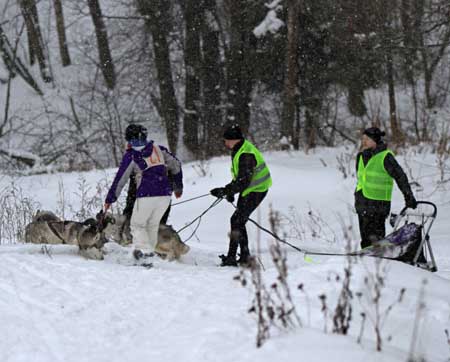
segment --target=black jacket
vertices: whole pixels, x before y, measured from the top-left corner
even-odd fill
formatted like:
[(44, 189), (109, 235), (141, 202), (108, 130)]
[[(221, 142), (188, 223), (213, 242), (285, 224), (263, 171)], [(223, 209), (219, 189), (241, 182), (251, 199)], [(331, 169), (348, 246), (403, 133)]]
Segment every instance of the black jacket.
[[(242, 193), (250, 184), (253, 174), (255, 168), (257, 164), (256, 157), (252, 154), (245, 153), (240, 156), (239, 161), (239, 170), (237, 178), (229, 184), (225, 186), (225, 191), (227, 195), (233, 195), (237, 193)], [(235, 156), (242, 146), (245, 140), (241, 140), (240, 142), (236, 144), (232, 150), (231, 159), (233, 160)]]
[[(384, 166), (387, 172), (395, 181), (406, 201), (407, 200), (414, 197), (407, 177), (403, 170), (392, 154), (388, 154), (384, 160)], [(390, 211), (391, 203), (390, 201), (381, 201), (368, 199), (363, 196), (362, 190), (355, 192), (355, 207), (358, 214), (381, 214), (387, 217)], [(357, 171), (360, 157), (362, 154), (364, 165), (366, 165), (373, 156), (384, 151), (387, 149), (386, 143), (380, 142), (374, 150), (369, 149), (358, 153), (356, 160), (356, 169)]]

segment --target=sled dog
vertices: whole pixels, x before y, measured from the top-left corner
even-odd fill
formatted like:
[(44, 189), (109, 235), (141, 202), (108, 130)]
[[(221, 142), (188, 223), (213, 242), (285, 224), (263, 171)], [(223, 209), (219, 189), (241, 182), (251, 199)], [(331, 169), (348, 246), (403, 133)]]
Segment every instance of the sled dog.
[[(158, 242), (155, 248), (155, 252), (165, 259), (170, 260), (178, 259), (183, 255), (189, 252), (189, 246), (182, 242), (177, 232), (169, 225), (161, 224), (159, 227), (158, 238)], [(105, 230), (106, 239), (113, 240), (122, 245), (126, 245), (131, 244), (132, 238), (129, 221), (124, 215), (110, 215), (116, 221), (113, 223), (109, 223)]]
[[(92, 218), (88, 219), (83, 222), (69, 221), (63, 221), (56, 217), (52, 212), (44, 211), (38, 211), (32, 222), (27, 225), (25, 229), (25, 243), (48, 244), (61, 244), (78, 245), (81, 255), (91, 259), (103, 259), (102, 247), (108, 241), (103, 231), (99, 226), (98, 221)], [(107, 218), (104, 223), (111, 222)]]
[(177, 260), (183, 255), (189, 252), (190, 248), (182, 241), (177, 232), (173, 229), (171, 225), (160, 224), (158, 232), (158, 240), (157, 244), (155, 248), (155, 252), (163, 257), (171, 261), (175, 259)]
[(44, 210), (38, 210), (34, 216), (33, 217), (32, 221), (35, 222), (55, 222), (62, 221), (61, 219), (56, 216), (53, 212)]

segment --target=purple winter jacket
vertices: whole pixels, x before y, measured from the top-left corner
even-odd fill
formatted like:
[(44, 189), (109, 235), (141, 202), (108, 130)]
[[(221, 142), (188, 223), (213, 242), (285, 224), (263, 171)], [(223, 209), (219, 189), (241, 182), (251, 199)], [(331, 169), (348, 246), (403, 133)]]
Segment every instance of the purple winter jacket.
[(181, 165), (180, 161), (163, 146), (154, 145), (152, 140), (140, 151), (130, 148), (125, 153), (107, 196), (105, 202), (108, 204), (114, 203), (119, 196), (123, 188), (128, 181), (131, 173), (134, 170), (139, 177), (137, 177), (137, 191), (136, 198), (145, 197), (170, 196), (172, 193), (172, 186), (168, 178), (168, 169), (173, 177), (174, 191), (179, 192), (183, 190), (182, 173)]

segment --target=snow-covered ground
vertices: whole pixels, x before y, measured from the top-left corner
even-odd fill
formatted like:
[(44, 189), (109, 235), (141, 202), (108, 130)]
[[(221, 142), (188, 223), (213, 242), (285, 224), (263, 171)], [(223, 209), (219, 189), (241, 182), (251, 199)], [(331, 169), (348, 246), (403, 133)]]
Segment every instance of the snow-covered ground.
[[(405, 158), (399, 155), (399, 160), (421, 186), (422, 191), (416, 191), (418, 198), (435, 202), (438, 207), (438, 217), (430, 235), (439, 271), (431, 273), (397, 262), (383, 262), (384, 286), (381, 291), (381, 316), (389, 305), (395, 303), (382, 326), (382, 352), (376, 352), (375, 338), (370, 320), (366, 322), (361, 344), (357, 344), (362, 314), (374, 316), (377, 308), (368, 299), (367, 277), (373, 276), (376, 264), (374, 259), (366, 258), (352, 266), (353, 315), (348, 336), (333, 334), (331, 319), (343, 282), (336, 282), (336, 274), (342, 275), (348, 261), (341, 257), (313, 257), (308, 263), (299, 252), (286, 247), (289, 267), (289, 282), (302, 327), (286, 331), (271, 329), (271, 337), (259, 350), (255, 345), (257, 326), (255, 316), (248, 313), (254, 294), (249, 286), (244, 288), (233, 278), (239, 274), (238, 268), (218, 268), (218, 255), (227, 251), (227, 234), (233, 207), (224, 201), (204, 216), (196, 235), (188, 242), (192, 251), (180, 262), (156, 261), (153, 269), (131, 266), (123, 249), (111, 247), (104, 261), (85, 260), (70, 246), (51, 247), (51, 257), (42, 253), (40, 246), (4, 243), (0, 250), (0, 361), (121, 361), (309, 361), (407, 361), (411, 351), (415, 361), (422, 357), (431, 362), (450, 361), (450, 346), (444, 330), (450, 329), (450, 245), (449, 234), (450, 196), (443, 186), (437, 184), (439, 174), (434, 154), (411, 154)], [(308, 155), (300, 152), (267, 154), (266, 159), (274, 178), (274, 185), (259, 211), (252, 216), (268, 228), (269, 208), (282, 214), (280, 232), (297, 246), (326, 251), (344, 251), (343, 230), (351, 226), (350, 234), (356, 246), (358, 234), (357, 218), (352, 209), (354, 177), (344, 179), (337, 167), (336, 155), (354, 155), (353, 150), (340, 149), (320, 149)], [(83, 205), (80, 196), (81, 175), (90, 188), (89, 193), (96, 194), (96, 185), (112, 179), (115, 169), (77, 174), (57, 174), (18, 178), (0, 177), (0, 190), (9, 187), (11, 181), (45, 209), (65, 211), (68, 218)], [(229, 157), (215, 158), (206, 166), (207, 176), (200, 178), (198, 165), (185, 164), (185, 199), (201, 195), (229, 181)], [(169, 221), (177, 230), (199, 215), (215, 200), (211, 196), (173, 207)], [(251, 247), (256, 249), (256, 240), (261, 239), (263, 278), (269, 287), (277, 275), (268, 250), (273, 238), (248, 225)], [(392, 211), (399, 211), (403, 205), (402, 196), (396, 188)], [(325, 317), (319, 295), (325, 295), (328, 311)], [(402, 288), (406, 289), (402, 302), (395, 302)], [(193, 230), (195, 224), (181, 234), (186, 239)], [(353, 159), (347, 169), (353, 173)], [(417, 312), (421, 300), (425, 306)], [(303, 283), (302, 291), (296, 287)]]

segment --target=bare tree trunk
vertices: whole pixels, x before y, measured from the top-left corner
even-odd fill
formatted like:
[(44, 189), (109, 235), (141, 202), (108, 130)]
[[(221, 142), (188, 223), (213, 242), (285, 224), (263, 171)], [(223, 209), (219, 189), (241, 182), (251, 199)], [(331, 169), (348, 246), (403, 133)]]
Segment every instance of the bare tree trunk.
[(404, 68), (405, 74), (407, 79), (410, 84), (414, 81), (414, 72), (413, 67), (416, 60), (416, 54), (418, 47), (418, 40), (417, 35), (420, 30), (420, 24), (417, 20), (422, 20), (417, 18), (417, 13), (413, 9), (411, 2), (413, 1), (416, 3), (418, 2), (414, 0), (402, 0), (400, 10), (400, 16), (402, 27), (403, 35), (402, 33), (403, 41), (405, 46), (404, 57)]
[(305, 105), (305, 123), (304, 130), (305, 134), (306, 150), (317, 147), (317, 131), (320, 113), (321, 108), (322, 104), (320, 98), (313, 95), (304, 101)]
[(39, 95), (43, 95), (43, 93), (34, 79), (19, 57), (17, 57), (16, 52), (8, 39), (1, 26), (0, 27), (0, 53), (4, 63), (10, 74), (12, 78), (17, 74), (19, 74), (25, 82), (33, 88)]
[(395, 82), (394, 67), (393, 50), (395, 42), (394, 39), (394, 32), (396, 31), (394, 17), (397, 12), (398, 6), (397, 1), (387, 0), (381, 0), (378, 4), (380, 17), (379, 22), (381, 29), (381, 36), (383, 44), (384, 54), (384, 58), (386, 69), (386, 74), (388, 89), (390, 124), (393, 142), (396, 144), (402, 144), (404, 140), (397, 117), (397, 110), (395, 90)]
[(389, 101), (390, 123), (393, 142), (400, 145), (403, 141), (402, 133), (399, 126), (397, 118), (397, 112), (395, 94), (395, 84), (393, 64), (392, 52), (388, 45), (386, 49), (386, 66), (388, 87)]
[(220, 57), (219, 32), (218, 24), (216, 24), (213, 16), (216, 4), (214, 0), (206, 0), (205, 19), (202, 30), (203, 58), (203, 73), (204, 113), (204, 121), (206, 129), (206, 142), (208, 151), (213, 155), (221, 154), (223, 150), (222, 130), (223, 131), (221, 108), (221, 88), (223, 75)]
[(425, 95), (426, 99), (427, 108), (431, 109), (432, 108), (434, 107), (435, 103), (435, 98), (431, 90), (432, 85), (433, 75), (429, 67), (428, 57), (423, 50), (422, 55), (422, 60), (424, 76)]
[(153, 39), (153, 47), (160, 91), (161, 105), (161, 117), (165, 124), (169, 147), (174, 152), (176, 152), (179, 132), (178, 106), (175, 94), (174, 86), (169, 55), (169, 46), (166, 37), (170, 30), (169, 13), (168, 6), (171, 4), (166, 0), (156, 0), (152, 1), (144, 0), (137, 1), (139, 11), (142, 15), (147, 17), (146, 22), (147, 30)]
[(201, 8), (202, 4), (199, 0), (187, 0), (184, 8), (186, 32), (184, 57), (185, 61), (186, 77), (185, 96), (184, 135), (184, 142), (187, 148), (197, 156), (199, 153), (199, 126), (201, 111), (201, 94), (199, 74), (201, 61), (200, 42), (200, 34), (201, 24), (204, 15)]
[(423, 8), (424, 4), (422, 0), (418, 1), (414, 0), (401, 0), (400, 15), (402, 30), (403, 34), (402, 35), (405, 49), (403, 56), (403, 66), (406, 79), (412, 90), (412, 95), (414, 107), (414, 124), (417, 141), (421, 140), (419, 125), (417, 92), (416, 87), (416, 78), (414, 72), (414, 66), (417, 61), (417, 52), (419, 48), (420, 32), (421, 32), (423, 13)]
[(100, 5), (98, 0), (87, 0), (91, 16), (94, 24), (97, 41), (99, 55), (100, 65), (105, 81), (106, 85), (109, 89), (114, 89), (116, 80), (115, 70), (109, 45), (107, 30), (103, 19), (101, 10)]
[(240, 125), (244, 132), (248, 131), (250, 120), (250, 112), (251, 94), (254, 82), (253, 75), (254, 64), (253, 63), (255, 48), (255, 38), (249, 26), (249, 2), (240, 0), (227, 0), (230, 24), (230, 34), (229, 49), (227, 63), (227, 97), (229, 105), (227, 111), (227, 124), (236, 123)]
[(42, 78), (47, 83), (52, 82), (52, 77), (50, 76), (45, 53), (45, 48), (39, 24), (38, 13), (35, 0), (19, 0), (20, 7), (27, 27), (27, 30), (29, 46), (30, 64), (34, 64), (34, 60), (37, 59), (39, 66)]
[(292, 144), (295, 150), (299, 150), (300, 148), (300, 133), (301, 127), (300, 114), (301, 106), (300, 101), (300, 97), (296, 97), (296, 103), (295, 108), (296, 106), (295, 119), (294, 130), (292, 140)]
[[(25, 13), (24, 15), (24, 19), (27, 26), (26, 26), (28, 42), (28, 46), (29, 62), (32, 67), (34, 65), (36, 61), (36, 57), (34, 48), (33, 44), (34, 38), (33, 26), (33, 22), (30, 22), (28, 16), (25, 16)], [(22, 6), (21, 4), (21, 9), (23, 13), (24, 11)]]
[(422, 56), (422, 61), (425, 83), (425, 92), (428, 108), (432, 108), (436, 105), (437, 99), (436, 94), (433, 94), (432, 88), (432, 84), (435, 71), (450, 44), (450, 18), (446, 12), (441, 12), (441, 7), (448, 7), (448, 1), (442, 1), (442, 4), (435, 4), (435, 9), (433, 13), (427, 14), (427, 17), (437, 17), (436, 21), (441, 23), (440, 24), (439, 28), (443, 30), (438, 34), (428, 34), (429, 38), (431, 35), (438, 36), (438, 40), (436, 45), (432, 46), (424, 39), (426, 31), (422, 29), (420, 36), (420, 52)]
[(427, 108), (433, 108), (436, 104), (436, 95), (432, 91), (432, 85), (434, 74), (439, 63), (444, 55), (447, 48), (450, 44), (450, 25), (443, 36), (439, 45), (437, 54), (433, 58), (433, 54), (427, 54), (427, 46), (423, 43), (421, 50), (422, 56), (422, 60), (425, 83), (425, 92), (427, 103)]
[(348, 107), (352, 115), (359, 116), (357, 117), (362, 117), (367, 114), (367, 108), (365, 104), (364, 98), (364, 89), (359, 78), (355, 75), (351, 74), (349, 78), (348, 95)]
[(65, 27), (64, 15), (61, 0), (54, 0), (54, 6), (58, 38), (60, 53), (62, 63), (63, 67), (71, 65), (71, 61), (67, 43)]
[(287, 25), (287, 46), (284, 85), (284, 98), (282, 114), (281, 136), (286, 138), (292, 142), (294, 137), (296, 114), (298, 93), (299, 95), (298, 86), (298, 60), (299, 38), (299, 22), (300, 0), (288, 0), (287, 5), (288, 16)]
[[(5, 103), (4, 120), (1, 126), (0, 127), (0, 138), (3, 134), (3, 131), (9, 120), (9, 112), (10, 108), (11, 92), (12, 80), (15, 75), (15, 72), (11, 71), (9, 71), (7, 87)], [(14, 64), (16, 63), (17, 51), (20, 40), (21, 37), (24, 29), (23, 25), (16, 39), (14, 47), (12, 57), (13, 55), (12, 63)]]

